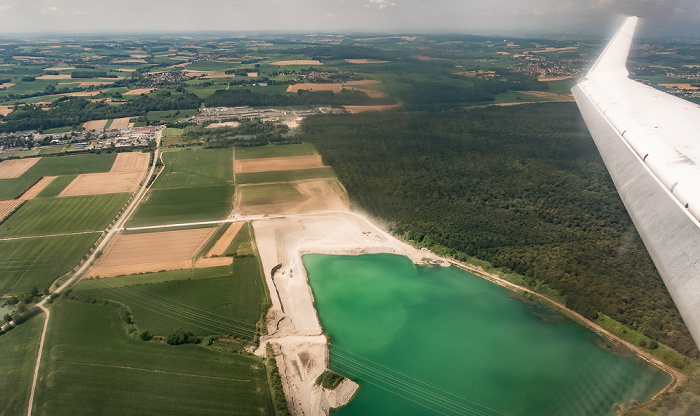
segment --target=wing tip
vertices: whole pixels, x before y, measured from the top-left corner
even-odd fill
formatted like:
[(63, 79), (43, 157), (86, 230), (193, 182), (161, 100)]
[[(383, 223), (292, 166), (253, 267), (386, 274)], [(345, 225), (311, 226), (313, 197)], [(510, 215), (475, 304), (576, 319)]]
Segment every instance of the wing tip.
[(638, 16), (628, 16), (621, 26), (608, 44), (603, 52), (588, 73), (586, 77), (594, 77), (598, 75), (605, 74), (627, 77), (629, 74), (626, 68), (626, 63), (630, 48), (632, 39), (638, 22)]

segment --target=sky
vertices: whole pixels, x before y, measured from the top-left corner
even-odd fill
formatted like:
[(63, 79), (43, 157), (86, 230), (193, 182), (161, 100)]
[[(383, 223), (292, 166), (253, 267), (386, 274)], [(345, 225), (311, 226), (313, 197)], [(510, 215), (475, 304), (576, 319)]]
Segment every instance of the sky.
[(322, 32), (329, 33), (352, 32), (387, 33), (453, 33), (499, 35), (584, 35), (608, 37), (627, 14), (644, 18), (637, 32), (648, 37), (676, 35), (700, 38), (700, 0), (187, 0), (0, 0), (0, 34), (8, 35), (30, 33), (116, 33), (228, 31), (235, 32)]

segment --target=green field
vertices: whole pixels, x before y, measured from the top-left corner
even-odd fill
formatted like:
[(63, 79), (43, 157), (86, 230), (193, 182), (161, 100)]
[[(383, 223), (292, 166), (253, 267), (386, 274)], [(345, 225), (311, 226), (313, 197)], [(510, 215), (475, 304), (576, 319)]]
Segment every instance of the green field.
[(82, 259), (100, 235), (99, 233), (59, 236), (48, 238), (42, 237), (8, 240), (0, 240), (0, 294), (19, 294), (28, 292), (35, 286), (42, 291), (46, 290), (54, 280), (70, 270)]
[(245, 355), (222, 353), (196, 345), (171, 346), (163, 343), (141, 341), (126, 335), (117, 307), (63, 300), (53, 305), (51, 311), (52, 323), (49, 327), (36, 396), (35, 408), (38, 414), (53, 415), (95, 414), (106, 415), (123, 415), (127, 414), (154, 415), (170, 414), (189, 415), (273, 414), (264, 366), (260, 358)]
[(42, 176), (55, 176), (90, 173), (109, 172), (118, 153), (102, 153), (100, 154), (90, 154), (70, 155), (50, 157), (44, 157), (20, 177), (30, 177), (38, 178)]
[(0, 179), (0, 200), (6, 200), (15, 199), (20, 196), (40, 179), (36, 177), (19, 177), (21, 178), (4, 179)]
[(163, 189), (156, 189), (149, 192), (145, 201), (141, 203), (127, 225), (129, 227), (200, 221), (216, 220), (225, 218), (232, 211), (232, 203), (233, 185), (215, 185), (187, 188)]
[(257, 172), (258, 173), (242, 173), (236, 174), (236, 184), (248, 184), (274, 182), (286, 182), (310, 179), (329, 178), (335, 178), (336, 176), (332, 168), (328, 167), (329, 168), (321, 168), (297, 170), (285, 171)]
[(253, 246), (251, 242), (252, 238), (252, 227), (250, 222), (246, 222), (241, 228), (229, 245), (225, 251), (225, 256), (230, 256), (245, 255), (253, 251)]
[(115, 217), (122, 206), (126, 203), (131, 194), (113, 194), (52, 198), (39, 198), (27, 201), (24, 205), (0, 225), (0, 237), (34, 236), (87, 231), (100, 231), (105, 229)]
[(180, 280), (190, 280), (207, 279), (213, 276), (228, 276), (231, 271), (231, 266), (217, 266), (219, 267), (200, 268), (176, 270), (125, 276), (111, 277), (108, 279), (95, 279), (81, 280), (79, 284), (73, 288), (73, 292), (90, 291), (100, 289), (108, 289), (119, 288), (129, 286), (149, 284)]
[(300, 193), (292, 183), (279, 183), (274, 184), (255, 185), (240, 187), (241, 199), (243, 204), (248, 205), (254, 205), (267, 204), (275, 202), (303, 202), (307, 197)]
[(198, 109), (186, 109), (184, 110), (155, 111), (151, 111), (147, 113), (147, 119), (153, 121), (162, 120), (167, 122), (189, 117), (197, 113)]
[(44, 198), (45, 197), (54, 197), (59, 195), (78, 175), (66, 175), (64, 176), (60, 176), (55, 179), (39, 193), (38, 197)]
[(44, 322), (43, 314), (31, 319), (0, 337), (0, 375), (0, 390), (2, 394), (2, 400), (0, 400), (0, 414), (7, 415), (17, 415), (26, 413), (38, 346), (38, 342)]
[(316, 154), (316, 150), (312, 144), (306, 143), (301, 144), (266, 146), (247, 147), (241, 148), (236, 148), (235, 153), (236, 160), (243, 159), (265, 158), (276, 157), (303, 156)]
[[(205, 269), (211, 277), (191, 280), (176, 280), (158, 283), (133, 285), (116, 288), (107, 287), (95, 290), (81, 291), (81, 295), (114, 300), (128, 305), (138, 326), (142, 329), (147, 329), (154, 335), (166, 336), (179, 328), (201, 335), (228, 335), (247, 340), (253, 340), (256, 330), (256, 324), (260, 318), (264, 287), (258, 261), (255, 257), (235, 257), (233, 267)], [(95, 286), (104, 281), (108, 285), (110, 279), (100, 279)]]
[(62, 153), (66, 151), (68, 147), (68, 145), (53, 145), (55, 146), (50, 146), (44, 147), (39, 150), (38, 155), (44, 155)]
[(207, 149), (195, 148), (172, 152), (164, 152), (162, 156), (165, 167), (154, 184), (152, 189), (162, 189), (221, 184), (233, 181), (233, 158), (231, 149)]

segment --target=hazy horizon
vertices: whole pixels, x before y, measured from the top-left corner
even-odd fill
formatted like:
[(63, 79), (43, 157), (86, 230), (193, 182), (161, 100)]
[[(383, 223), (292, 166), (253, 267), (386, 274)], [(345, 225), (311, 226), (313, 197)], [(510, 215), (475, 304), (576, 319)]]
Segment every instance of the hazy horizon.
[(695, 0), (591, 0), (569, 1), (543, 0), (494, 0), (487, 2), (462, 2), (455, 0), (304, 0), (293, 2), (266, 0), (255, 2), (205, 0), (195, 5), (179, 0), (139, 2), (126, 0), (117, 8), (114, 2), (74, 0), (0, 0), (0, 36), (48, 34), (67, 35), (181, 33), (244, 32), (275, 33), (441, 33), (519, 36), (560, 36), (575, 35), (608, 37), (626, 15), (637, 15), (642, 18), (639, 29), (640, 37), (700, 37), (700, 3)]

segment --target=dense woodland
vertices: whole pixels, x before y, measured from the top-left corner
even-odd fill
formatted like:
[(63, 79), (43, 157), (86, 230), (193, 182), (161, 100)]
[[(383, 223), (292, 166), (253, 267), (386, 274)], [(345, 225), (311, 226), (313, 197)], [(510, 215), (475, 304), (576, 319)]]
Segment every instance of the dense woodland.
[(526, 276), (530, 285), (545, 283), (565, 297), (568, 306), (593, 320), (601, 312), (691, 357), (697, 356), (698, 352), (628, 215), (573, 103), (548, 103), (513, 107), (495, 107), (439, 112), (391, 112), (320, 116), (306, 120), (302, 126), (303, 140), (312, 142), (323, 156), (324, 162), (333, 166), (356, 206), (387, 222), (395, 234), (459, 259), (474, 256)]

